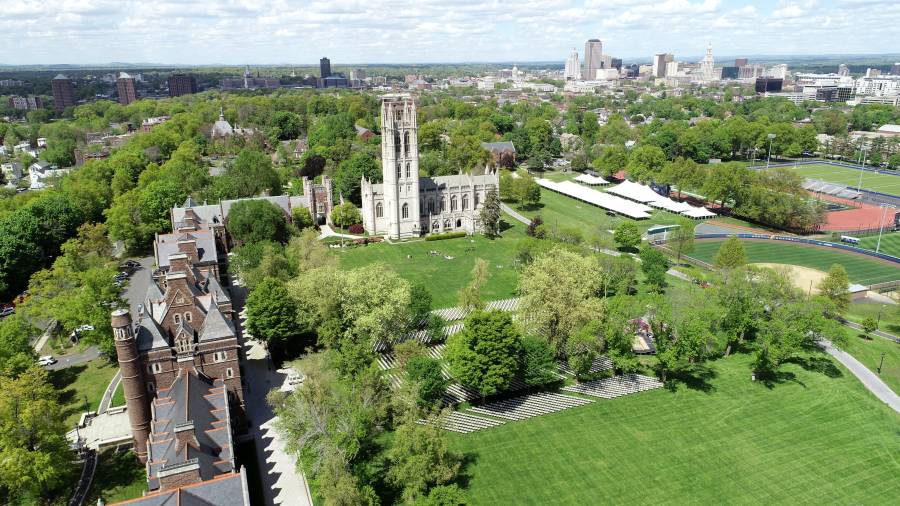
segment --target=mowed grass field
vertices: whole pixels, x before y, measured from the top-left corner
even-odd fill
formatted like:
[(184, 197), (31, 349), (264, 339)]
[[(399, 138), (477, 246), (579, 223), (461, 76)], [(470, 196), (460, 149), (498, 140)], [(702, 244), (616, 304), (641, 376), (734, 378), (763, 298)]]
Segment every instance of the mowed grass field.
[[(432, 304), (434, 308), (457, 306), (458, 291), (470, 282), (472, 269), (477, 258), (482, 258), (488, 262), (489, 278), (482, 290), (483, 300), (495, 300), (514, 296), (518, 278), (515, 262), (518, 246), (526, 237), (524, 230), (526, 226), (503, 214), (504, 230), (501, 238), (490, 240), (480, 234), (468, 237), (436, 241), (420, 240), (395, 244), (381, 243), (339, 250), (338, 254), (342, 269), (355, 268), (381, 262), (390, 266), (405, 279), (414, 283), (424, 283), (432, 295)], [(432, 250), (440, 253), (436, 256), (427, 254)], [(445, 256), (453, 257), (450, 261)]]
[[(879, 252), (895, 256), (900, 258), (900, 232), (884, 232), (882, 235), (879, 250)], [(878, 245), (878, 235), (860, 238), (860, 244), (857, 246), (874, 251)]]
[[(861, 255), (782, 241), (746, 240), (743, 243), (749, 263), (777, 263), (803, 266), (827, 272), (833, 264), (842, 264), (847, 271), (851, 282), (866, 285), (900, 279), (900, 265), (868, 258)], [(710, 241), (704, 240), (695, 242), (695, 248), (690, 256), (712, 264), (716, 254), (723, 241)]]
[(59, 393), (59, 399), (66, 418), (65, 423), (68, 428), (73, 428), (84, 412), (97, 410), (108, 385), (118, 369), (116, 365), (110, 363), (103, 359), (96, 359), (87, 363), (58, 370), (50, 371), (50, 380)]
[[(855, 188), (859, 185), (860, 175), (859, 170), (824, 164), (814, 164), (810, 165), (800, 165), (789, 168), (806, 178), (820, 180)], [(896, 195), (900, 196), (900, 176), (886, 175), (865, 171), (862, 176), (862, 188), (874, 191)]]
[(709, 363), (712, 376), (705, 388), (690, 389), (680, 383), (675, 391), (660, 389), (611, 400), (600, 400), (582, 407), (464, 435), (453, 435), (453, 447), (469, 454), (472, 462), (465, 471), (470, 477), (468, 493), (471, 504), (792, 504), (893, 504), (900, 495), (900, 448), (897, 431), (900, 416), (867, 392), (854, 376), (821, 354), (805, 365), (785, 364), (785, 381), (767, 387), (750, 381), (750, 356), (735, 355)]

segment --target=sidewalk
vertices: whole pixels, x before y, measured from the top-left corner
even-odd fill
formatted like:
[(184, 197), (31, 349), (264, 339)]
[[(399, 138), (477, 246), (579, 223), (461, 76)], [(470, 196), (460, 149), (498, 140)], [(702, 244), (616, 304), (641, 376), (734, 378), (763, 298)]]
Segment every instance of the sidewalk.
[(885, 403), (900, 414), (900, 397), (892, 390), (874, 373), (849, 354), (834, 347), (830, 341), (822, 340), (818, 344), (823, 347), (825, 351), (837, 360), (859, 379), (862, 384), (880, 400)]

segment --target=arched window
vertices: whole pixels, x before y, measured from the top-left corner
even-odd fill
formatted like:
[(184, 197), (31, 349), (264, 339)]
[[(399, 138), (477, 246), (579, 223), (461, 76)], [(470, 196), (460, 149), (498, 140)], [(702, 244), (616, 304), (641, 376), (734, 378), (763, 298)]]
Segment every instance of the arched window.
[(442, 212), (443, 213), (446, 209), (446, 199), (443, 197), (441, 197), (440, 202), (440, 212)]
[(189, 312), (185, 312), (184, 314), (184, 318), (186, 322), (192, 322), (192, 314)]
[(177, 325), (181, 323), (181, 315), (179, 314), (175, 314), (173, 318), (175, 324)]
[(426, 214), (425, 213), (425, 202), (424, 200), (420, 200), (419, 202), (420, 206), (420, 215)]
[(475, 193), (474, 201), (474, 205), (473, 209), (477, 209), (478, 206), (480, 201), (478, 193)]
[(398, 180), (401, 178), (401, 165), (400, 161), (397, 161), (396, 164), (396, 176)]
[(379, 202), (379, 203), (376, 204), (375, 213), (377, 218), (382, 218), (383, 216), (383, 204)]
[(432, 224), (432, 231), (438, 231), (440, 227), (439, 228), (439, 223), (436, 219)]
[(394, 138), (394, 144), (395, 158), (399, 157), (401, 148), (400, 144), (401, 144), (399, 131), (395, 131), (393, 138)]
[(464, 211), (468, 210), (468, 195), (463, 195), (462, 198), (462, 210)]
[(430, 198), (428, 200), (428, 212), (431, 214), (435, 213), (434, 212), (434, 200)]
[(408, 130), (404, 133), (404, 152), (407, 157), (409, 154), (409, 139), (410, 139)]
[(451, 229), (452, 224), (450, 220), (449, 219), (445, 219), (447, 220), (444, 220), (444, 229), (446, 230)]
[(406, 219), (407, 218), (408, 218), (409, 211), (409, 207), (407, 203), (404, 203), (402, 206), (402, 218)]
[(176, 348), (178, 353), (183, 353), (191, 351), (191, 341), (189, 336), (183, 335), (176, 340)]
[(405, 176), (406, 178), (410, 178), (411, 176), (411, 171), (410, 164), (408, 161), (406, 164)]

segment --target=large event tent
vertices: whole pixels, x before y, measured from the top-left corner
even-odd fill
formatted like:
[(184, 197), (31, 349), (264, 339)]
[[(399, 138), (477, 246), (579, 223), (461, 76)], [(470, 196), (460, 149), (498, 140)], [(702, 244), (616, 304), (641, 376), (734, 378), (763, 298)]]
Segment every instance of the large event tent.
[(620, 198), (610, 194), (594, 190), (570, 181), (559, 183), (546, 179), (538, 179), (537, 183), (542, 187), (617, 213), (635, 219), (649, 219), (652, 208)]

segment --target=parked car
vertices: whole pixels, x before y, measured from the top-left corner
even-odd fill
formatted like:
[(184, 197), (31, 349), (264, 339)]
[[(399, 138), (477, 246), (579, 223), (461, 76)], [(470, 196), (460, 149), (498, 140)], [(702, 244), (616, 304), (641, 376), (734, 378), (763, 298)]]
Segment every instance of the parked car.
[(38, 365), (42, 366), (46, 366), (51, 365), (56, 363), (57, 361), (53, 356), (49, 355), (45, 356), (43, 356), (38, 359)]
[(85, 324), (80, 326), (75, 329), (78, 332), (92, 331), (94, 330), (94, 326), (89, 324)]
[(128, 260), (124, 262), (118, 267), (122, 270), (132, 272), (139, 269), (141, 266), (139, 262), (132, 260)]
[(15, 308), (11, 307), (5, 307), (1, 309), (0, 310), (0, 319), (2, 319), (12, 315), (15, 313)]
[(287, 379), (288, 384), (292, 386), (300, 384), (305, 380), (305, 375), (295, 370), (291, 369), (288, 374)]

